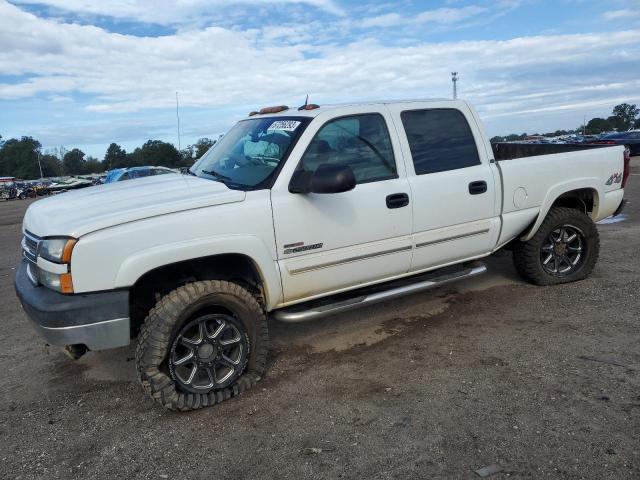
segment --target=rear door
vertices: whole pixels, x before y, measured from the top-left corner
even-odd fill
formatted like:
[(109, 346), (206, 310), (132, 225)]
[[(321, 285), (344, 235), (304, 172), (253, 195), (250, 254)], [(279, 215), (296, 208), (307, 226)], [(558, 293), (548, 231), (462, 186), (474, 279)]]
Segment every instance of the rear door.
[[(412, 213), (409, 201), (409, 185), (407, 180), (400, 146), (388, 111), (383, 105), (342, 108), (337, 118), (329, 111), (318, 116), (304, 132), (272, 189), (272, 204), (279, 264), (283, 285), (285, 304), (351, 288), (406, 273), (410, 267), (412, 245), (411, 228)], [(314, 172), (322, 164), (336, 164), (349, 165), (354, 172), (357, 184), (354, 190), (337, 194), (291, 193), (288, 188), (291, 177), (295, 170)]]
[(484, 146), (483, 134), (470, 109), (462, 102), (444, 102), (422, 106), (414, 104), (397, 104), (390, 107), (399, 131), (400, 140), (407, 159), (407, 173), (412, 195), (414, 253), (410, 270), (415, 272), (480, 256), (490, 252), (497, 242), (500, 226), (500, 210), (499, 185), (495, 185), (499, 178), (495, 164), (489, 162)]

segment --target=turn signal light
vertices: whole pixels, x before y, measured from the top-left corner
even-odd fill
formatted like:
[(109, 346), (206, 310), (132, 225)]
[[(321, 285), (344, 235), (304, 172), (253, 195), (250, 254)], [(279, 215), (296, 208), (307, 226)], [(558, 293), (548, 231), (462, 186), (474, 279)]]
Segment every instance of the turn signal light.
[(74, 293), (71, 273), (60, 274), (60, 289), (61, 293), (66, 294), (70, 294)]
[(62, 263), (70, 263), (73, 249), (78, 240), (74, 239), (71, 239), (69, 240), (68, 240), (64, 247), (62, 257)]

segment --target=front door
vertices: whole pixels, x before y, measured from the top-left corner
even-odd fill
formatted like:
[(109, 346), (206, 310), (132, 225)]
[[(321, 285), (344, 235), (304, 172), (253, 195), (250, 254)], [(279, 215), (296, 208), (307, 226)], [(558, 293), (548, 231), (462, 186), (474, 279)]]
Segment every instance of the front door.
[[(284, 303), (291, 303), (351, 288), (406, 273), (410, 266), (412, 247), (411, 231), (412, 215), (410, 204), (403, 200), (409, 198), (409, 187), (405, 174), (401, 150), (396, 136), (389, 133), (392, 129), (385, 106), (377, 108), (354, 107), (346, 116), (332, 118), (326, 113), (319, 115), (309, 126), (304, 138), (312, 138), (302, 155), (293, 153), (288, 163), (295, 160), (296, 165), (284, 170), (272, 191), (272, 204), (279, 265), (283, 283)], [(288, 182), (294, 170), (313, 172), (322, 164), (338, 164), (351, 166), (358, 184), (352, 191), (334, 194), (298, 194), (289, 192)]]

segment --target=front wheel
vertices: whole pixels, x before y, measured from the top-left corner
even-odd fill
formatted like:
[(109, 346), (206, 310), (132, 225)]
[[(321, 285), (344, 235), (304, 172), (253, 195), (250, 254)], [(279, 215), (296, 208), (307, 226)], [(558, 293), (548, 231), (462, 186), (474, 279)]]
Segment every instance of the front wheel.
[(146, 393), (167, 409), (185, 411), (206, 407), (233, 397), (254, 385), (260, 378), (265, 368), (268, 338), (265, 314), (257, 299), (246, 289), (234, 283), (223, 281), (201, 281), (182, 286), (163, 297), (150, 312), (141, 329), (136, 350), (136, 367), (138, 379)]
[(516, 243), (513, 252), (514, 263), (517, 271), (525, 280), (537, 285), (551, 285), (571, 282), (583, 279), (590, 275), (598, 258), (599, 252), (599, 237), (597, 228), (591, 218), (584, 213), (576, 209), (561, 207), (552, 207), (534, 236), (529, 241)]

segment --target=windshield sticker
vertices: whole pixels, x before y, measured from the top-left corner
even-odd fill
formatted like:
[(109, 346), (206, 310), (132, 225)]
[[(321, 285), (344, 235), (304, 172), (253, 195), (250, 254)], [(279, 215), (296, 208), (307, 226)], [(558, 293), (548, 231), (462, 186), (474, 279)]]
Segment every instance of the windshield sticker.
[(300, 121), (288, 120), (280, 120), (278, 121), (274, 121), (268, 128), (268, 130), (275, 130), (294, 132), (301, 123)]

